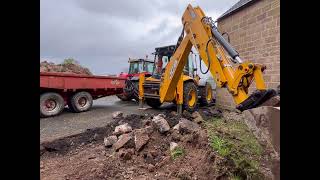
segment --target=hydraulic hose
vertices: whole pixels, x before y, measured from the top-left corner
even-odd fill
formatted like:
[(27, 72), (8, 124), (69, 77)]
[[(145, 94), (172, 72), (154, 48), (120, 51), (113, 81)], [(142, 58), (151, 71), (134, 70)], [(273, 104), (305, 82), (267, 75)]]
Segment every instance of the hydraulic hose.
[(207, 42), (206, 45), (206, 52), (208, 59), (208, 67), (205, 73), (204, 71), (203, 73), (202, 69), (202, 65), (200, 57), (199, 56), (200, 71), (202, 74), (207, 74), (210, 68), (211, 64), (211, 59), (208, 52), (208, 46), (209, 42), (213, 40), (211, 37)]

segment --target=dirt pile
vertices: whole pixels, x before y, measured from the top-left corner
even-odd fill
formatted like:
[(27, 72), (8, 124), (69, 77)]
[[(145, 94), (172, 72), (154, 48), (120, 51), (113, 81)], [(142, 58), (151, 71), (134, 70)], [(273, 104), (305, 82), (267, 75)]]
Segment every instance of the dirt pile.
[(83, 67), (80, 65), (75, 63), (71, 63), (55, 64), (51, 62), (43, 61), (44, 62), (40, 62), (40, 72), (57, 72), (66, 73), (77, 74), (88, 75), (92, 75), (92, 74), (88, 68)]
[[(146, 179), (227, 179), (235, 175), (235, 178), (246, 179), (247, 175), (246, 172), (239, 168), (232, 159), (222, 156), (219, 151), (221, 147), (213, 148), (211, 139), (213, 134), (209, 131), (208, 127), (216, 127), (207, 125), (208, 116), (203, 118), (199, 116), (203, 111), (199, 113), (191, 114), (185, 111), (182, 116), (178, 116), (175, 112), (164, 112), (164, 114), (159, 114), (129, 115), (125, 117), (118, 116), (112, 124), (104, 131), (100, 129), (94, 133), (91, 129), (89, 136), (83, 136), (84, 143), (76, 139), (71, 139), (63, 141), (74, 146), (65, 145), (70, 149), (64, 149), (62, 153), (55, 151), (42, 153), (40, 167), (41, 175), (41, 179)], [(207, 109), (205, 113), (217, 116), (221, 116), (220, 111)], [(219, 133), (213, 135), (220, 138), (229, 132)], [(239, 136), (235, 141), (243, 142)], [(217, 129), (223, 132), (226, 129)], [(49, 149), (47, 145), (44, 149)], [(230, 154), (235, 154), (231, 150)]]

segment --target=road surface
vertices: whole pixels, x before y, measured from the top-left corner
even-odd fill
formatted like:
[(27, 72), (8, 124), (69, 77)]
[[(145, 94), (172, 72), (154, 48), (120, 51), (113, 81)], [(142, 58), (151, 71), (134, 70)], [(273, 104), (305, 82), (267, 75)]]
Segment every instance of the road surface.
[[(129, 114), (152, 113), (160, 112), (161, 111), (149, 108), (145, 110), (138, 110), (138, 103), (133, 101), (129, 102), (125, 102), (121, 101), (115, 96), (108, 96), (94, 101), (92, 109), (90, 111), (79, 113), (72, 113), (66, 107), (63, 113), (57, 116), (48, 118), (40, 118), (40, 143), (47, 141), (51, 141), (60, 138), (80, 133), (88, 129), (105, 126), (108, 122), (112, 121), (112, 113), (116, 111), (122, 111), (125, 115)], [(172, 105), (167, 105), (163, 108), (173, 108)], [(145, 107), (149, 107), (146, 104)]]

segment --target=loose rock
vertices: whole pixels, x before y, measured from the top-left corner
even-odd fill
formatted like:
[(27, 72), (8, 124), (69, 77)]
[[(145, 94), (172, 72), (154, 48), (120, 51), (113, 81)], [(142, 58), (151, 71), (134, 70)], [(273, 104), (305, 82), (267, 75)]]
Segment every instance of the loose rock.
[(192, 117), (194, 122), (200, 124), (203, 122), (203, 119), (199, 112), (196, 111), (192, 113)]
[(176, 148), (180, 146), (178, 144), (174, 142), (170, 142), (170, 151), (172, 151), (176, 149)]
[(218, 118), (222, 118), (223, 116), (222, 111), (218, 109), (214, 108), (216, 109), (210, 109), (211, 116)]
[(118, 153), (120, 158), (122, 158), (124, 160), (128, 160), (132, 159), (132, 155), (134, 154), (134, 149), (130, 148), (131, 149), (126, 149), (122, 148), (118, 151), (120, 152)]
[(137, 129), (134, 131), (134, 135), (135, 149), (138, 151), (140, 151), (143, 146), (148, 143), (148, 142), (150, 138), (148, 135), (148, 131), (145, 129)]
[(119, 111), (117, 111), (113, 113), (112, 116), (113, 119), (118, 119), (123, 118), (123, 112)]
[(132, 139), (132, 134), (130, 133), (128, 134), (124, 134), (120, 136), (119, 137), (118, 141), (114, 144), (113, 144), (112, 148), (113, 146), (114, 150), (117, 150), (121, 148)]
[(187, 133), (191, 133), (195, 131), (198, 131), (200, 128), (201, 127), (197, 124), (184, 118), (181, 118), (178, 125), (179, 125), (179, 132), (182, 134)]
[(94, 139), (95, 141), (98, 140), (99, 135), (96, 133), (95, 133), (93, 137), (93, 141)]
[(130, 132), (132, 131), (132, 127), (127, 123), (120, 125), (116, 127), (115, 126), (115, 130), (113, 134), (115, 135), (119, 135)]
[(151, 164), (149, 164), (148, 163), (147, 168), (149, 172), (153, 172), (155, 170), (155, 166)]
[(179, 130), (179, 124), (178, 124), (174, 126), (173, 129), (175, 130)]
[(183, 117), (189, 119), (193, 118), (192, 117), (191, 113), (185, 110), (184, 110), (182, 114)]
[(111, 136), (104, 138), (104, 143), (105, 147), (109, 147), (116, 143), (118, 139), (117, 136)]
[(160, 133), (164, 133), (170, 130), (170, 127), (168, 123), (164, 118), (164, 115), (162, 114), (160, 114), (156, 116), (151, 120), (154, 122), (158, 129)]
[(172, 111), (170, 114), (173, 116), (178, 116), (178, 113), (176, 111)]

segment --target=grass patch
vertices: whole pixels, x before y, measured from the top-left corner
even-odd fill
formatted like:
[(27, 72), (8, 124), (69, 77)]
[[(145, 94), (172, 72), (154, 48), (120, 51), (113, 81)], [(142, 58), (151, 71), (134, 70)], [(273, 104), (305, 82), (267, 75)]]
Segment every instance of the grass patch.
[(175, 148), (172, 152), (171, 150), (171, 156), (173, 160), (177, 160), (176, 159), (185, 155), (185, 150), (183, 148), (179, 147)]
[(239, 179), (239, 177), (247, 176), (247, 178), (252, 177), (256, 177), (261, 175), (258, 171), (259, 165), (259, 161), (262, 155), (263, 149), (255, 137), (250, 131), (244, 122), (245, 121), (229, 121), (227, 122), (223, 119), (215, 118), (206, 122), (205, 125), (208, 131), (209, 139), (210, 146), (221, 156), (232, 160), (235, 165), (235, 169), (240, 171), (241, 176), (230, 174), (230, 179)]

